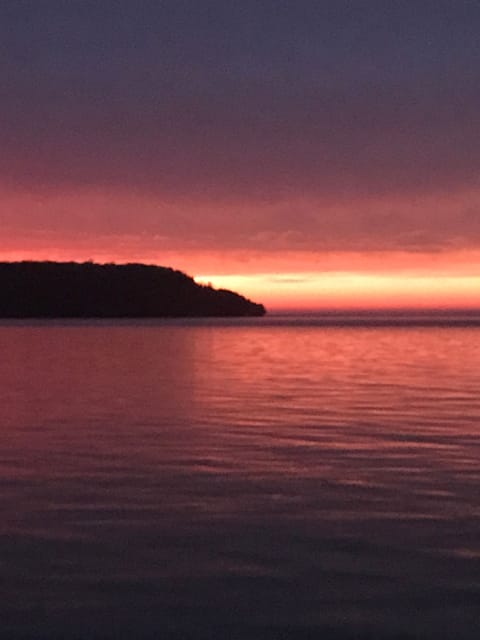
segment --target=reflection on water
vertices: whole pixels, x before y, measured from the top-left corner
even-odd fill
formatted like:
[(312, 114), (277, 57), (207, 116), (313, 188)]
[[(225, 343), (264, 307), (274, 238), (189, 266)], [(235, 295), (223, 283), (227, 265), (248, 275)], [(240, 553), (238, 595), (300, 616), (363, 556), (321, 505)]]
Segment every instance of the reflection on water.
[(177, 633), (179, 637), (317, 637), (315, 630), (327, 628), (347, 634), (354, 629), (370, 632), (376, 638), (407, 631), (420, 637), (477, 637), (480, 595), (480, 328), (324, 327), (311, 322), (275, 323), (257, 320), (233, 322), (63, 323), (8, 323), (0, 326), (1, 526), (3, 582), (0, 615), (5, 632), (12, 637), (107, 637)]

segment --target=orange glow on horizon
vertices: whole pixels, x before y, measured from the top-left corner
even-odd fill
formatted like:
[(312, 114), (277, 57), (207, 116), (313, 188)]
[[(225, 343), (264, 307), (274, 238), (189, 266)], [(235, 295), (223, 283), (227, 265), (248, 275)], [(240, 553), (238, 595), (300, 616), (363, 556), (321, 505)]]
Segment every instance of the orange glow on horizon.
[[(172, 267), (219, 288), (231, 289), (265, 305), (268, 310), (286, 309), (375, 308), (480, 308), (480, 253), (475, 234), (462, 231), (462, 226), (446, 228), (444, 236), (435, 236), (441, 220), (448, 221), (448, 212), (452, 211), (456, 220), (471, 220), (465, 213), (480, 204), (480, 193), (454, 193), (447, 197), (376, 199), (337, 204), (308, 201), (294, 202), (279, 208), (274, 203), (240, 204), (224, 210), (225, 203), (209, 205), (187, 201), (169, 202), (158, 197), (105, 190), (69, 192), (17, 192), (0, 189), (4, 222), (0, 229), (0, 261), (36, 260), (113, 262), (118, 263), (137, 262)], [(283, 218), (285, 226), (277, 234), (274, 227), (290, 208), (294, 211), (322, 211), (321, 220), (339, 220), (339, 226), (315, 231), (307, 227), (297, 234), (295, 216)], [(411, 220), (423, 219), (433, 238), (413, 233), (396, 236), (392, 218), (381, 216), (394, 206), (410, 215)], [(368, 233), (353, 223), (373, 214)]]
[(106, 249), (88, 253), (80, 247), (76, 252), (68, 249), (19, 251), (3, 249), (0, 253), (0, 260), (9, 261), (34, 260), (117, 262), (139, 262), (169, 266), (193, 276), (197, 282), (236, 291), (257, 302), (263, 303), (269, 311), (286, 310), (369, 309), (415, 308), (420, 309), (453, 308), (480, 309), (480, 253), (471, 251), (430, 254), (410, 254), (397, 252), (381, 253), (331, 253), (320, 256), (306, 252), (267, 253), (247, 252), (163, 252), (161, 257), (147, 252), (121, 252), (109, 253)]
[(440, 277), (436, 275), (414, 275), (343, 272), (331, 273), (296, 273), (216, 276), (212, 275), (201, 275), (196, 277), (196, 281), (204, 284), (210, 283), (215, 287), (235, 290), (254, 300), (263, 302), (268, 310), (387, 309), (431, 309), (480, 308), (480, 276), (454, 276)]

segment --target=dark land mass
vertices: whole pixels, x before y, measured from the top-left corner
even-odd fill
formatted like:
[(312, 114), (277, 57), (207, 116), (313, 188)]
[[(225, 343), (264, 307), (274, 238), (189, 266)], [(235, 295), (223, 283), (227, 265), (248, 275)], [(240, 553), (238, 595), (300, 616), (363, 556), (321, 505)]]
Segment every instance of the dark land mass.
[(117, 265), (113, 264), (38, 262), (17, 262), (13, 263), (0, 263), (0, 318), (91, 318), (186, 317), (221, 317), (260, 316), (265, 314), (265, 308), (234, 292), (197, 284), (192, 278), (181, 272), (170, 268), (139, 264)]

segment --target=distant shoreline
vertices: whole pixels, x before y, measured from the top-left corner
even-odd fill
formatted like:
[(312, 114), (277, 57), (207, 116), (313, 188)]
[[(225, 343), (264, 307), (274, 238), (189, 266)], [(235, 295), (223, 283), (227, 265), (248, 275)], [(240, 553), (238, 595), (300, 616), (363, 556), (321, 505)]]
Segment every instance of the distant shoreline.
[(271, 313), (264, 316), (225, 316), (139, 317), (69, 317), (50, 317), (0, 318), (0, 327), (80, 327), (143, 327), (147, 328), (178, 327), (232, 328), (259, 329), (267, 328), (326, 329), (419, 329), (480, 328), (480, 313), (478, 316), (406, 317), (371, 316), (367, 318), (363, 317), (347, 316), (282, 315)]
[(270, 310), (269, 315), (279, 316), (330, 317), (355, 317), (364, 318), (384, 316), (389, 317), (437, 317), (476, 316), (480, 317), (480, 308), (408, 308), (386, 308), (343, 308), (311, 309), (283, 309), (281, 308)]

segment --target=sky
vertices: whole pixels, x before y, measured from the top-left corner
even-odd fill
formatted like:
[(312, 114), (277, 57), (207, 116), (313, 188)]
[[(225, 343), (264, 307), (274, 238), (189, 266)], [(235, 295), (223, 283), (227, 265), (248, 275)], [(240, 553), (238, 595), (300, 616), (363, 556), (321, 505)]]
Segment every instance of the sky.
[(232, 288), (266, 305), (268, 310), (391, 307), (480, 307), (480, 5), (477, 0), (316, 0), (220, 0), (3, 0), (0, 11), (0, 260), (37, 259), (151, 263), (174, 267), (215, 286)]

